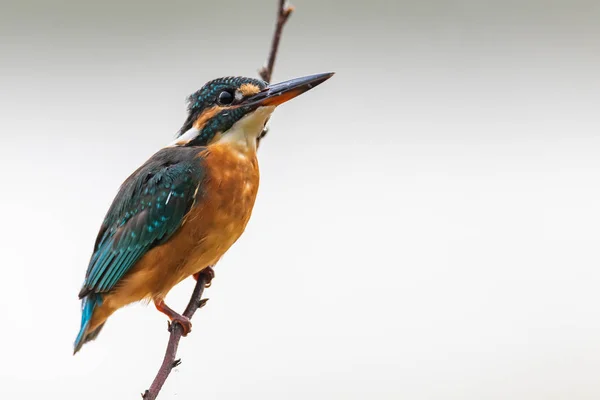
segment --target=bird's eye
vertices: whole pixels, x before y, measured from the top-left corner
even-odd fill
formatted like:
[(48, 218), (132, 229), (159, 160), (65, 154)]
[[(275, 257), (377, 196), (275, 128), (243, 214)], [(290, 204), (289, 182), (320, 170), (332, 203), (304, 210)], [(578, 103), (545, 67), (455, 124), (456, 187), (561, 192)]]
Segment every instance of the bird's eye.
[(234, 99), (234, 98), (233, 94), (229, 91), (225, 90), (221, 92), (220, 92), (218, 96), (218, 103), (222, 105), (228, 105), (232, 103)]

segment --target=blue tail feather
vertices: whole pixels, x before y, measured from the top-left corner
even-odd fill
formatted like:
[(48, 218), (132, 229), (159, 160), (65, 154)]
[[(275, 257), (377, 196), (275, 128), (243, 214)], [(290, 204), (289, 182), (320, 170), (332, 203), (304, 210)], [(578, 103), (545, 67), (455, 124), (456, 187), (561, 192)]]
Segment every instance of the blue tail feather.
[(95, 308), (102, 304), (102, 298), (97, 294), (92, 293), (86, 296), (82, 300), (82, 312), (81, 327), (74, 344), (74, 354), (76, 354), (86, 342), (93, 340), (97, 337), (104, 324), (97, 327), (97, 328), (90, 332), (88, 330)]

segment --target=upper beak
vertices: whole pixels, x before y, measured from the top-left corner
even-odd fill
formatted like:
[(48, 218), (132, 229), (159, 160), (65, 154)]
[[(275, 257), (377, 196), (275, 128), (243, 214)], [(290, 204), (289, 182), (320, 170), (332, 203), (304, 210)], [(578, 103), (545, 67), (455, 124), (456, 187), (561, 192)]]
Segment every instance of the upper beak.
[(247, 103), (263, 106), (277, 106), (315, 87), (328, 79), (334, 75), (334, 73), (323, 73), (297, 78), (276, 84), (272, 84), (268, 86), (260, 92), (247, 99)]

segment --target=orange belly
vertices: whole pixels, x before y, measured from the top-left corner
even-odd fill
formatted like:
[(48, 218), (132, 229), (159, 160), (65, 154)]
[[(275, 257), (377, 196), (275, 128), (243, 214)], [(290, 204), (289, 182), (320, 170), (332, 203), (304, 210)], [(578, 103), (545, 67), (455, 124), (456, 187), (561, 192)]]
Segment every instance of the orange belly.
[(105, 295), (103, 303), (92, 320), (91, 328), (102, 323), (117, 309), (130, 303), (146, 299), (164, 298), (173, 287), (184, 279), (210, 265), (214, 265), (242, 234), (250, 218), (259, 185), (259, 170), (255, 153), (251, 154), (241, 153), (226, 145), (216, 143), (200, 154), (204, 159), (205, 172), (206, 176), (197, 192), (195, 204), (186, 216), (183, 224), (179, 229), (167, 242), (152, 249), (142, 257), (112, 292)]

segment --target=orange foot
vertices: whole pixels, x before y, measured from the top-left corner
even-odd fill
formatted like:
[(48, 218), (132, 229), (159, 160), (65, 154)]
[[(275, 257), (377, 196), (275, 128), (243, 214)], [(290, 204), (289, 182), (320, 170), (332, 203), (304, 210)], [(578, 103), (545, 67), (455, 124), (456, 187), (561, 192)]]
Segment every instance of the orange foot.
[(194, 275), (193, 276), (196, 281), (197, 281), (201, 274), (205, 276), (205, 286), (206, 288), (210, 287), (212, 280), (213, 278), (214, 280), (215, 274), (214, 269), (210, 266), (207, 267)]
[(173, 310), (165, 304), (163, 299), (155, 299), (154, 302), (156, 309), (169, 317), (171, 323), (179, 323), (183, 330), (183, 336), (187, 336), (187, 334), (191, 332), (192, 326), (190, 319), (184, 316), (179, 314)]

